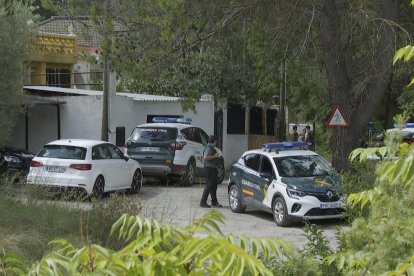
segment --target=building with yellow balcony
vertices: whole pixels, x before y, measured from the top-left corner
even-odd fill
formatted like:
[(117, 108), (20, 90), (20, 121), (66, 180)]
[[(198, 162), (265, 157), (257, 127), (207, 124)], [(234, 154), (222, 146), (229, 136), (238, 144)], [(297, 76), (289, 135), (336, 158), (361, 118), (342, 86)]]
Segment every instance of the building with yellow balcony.
[(31, 71), (31, 85), (35, 85), (56, 86), (70, 88), (74, 81), (73, 73), (74, 65), (78, 62), (77, 47), (77, 41), (75, 36), (71, 35), (66, 35), (43, 33), (37, 33), (35, 40), (30, 49), (31, 61), (30, 67)]
[(30, 85), (36, 85), (62, 87), (68, 88), (93, 89), (96, 84), (101, 82), (102, 76), (101, 70), (96, 62), (100, 49), (100, 40), (93, 27), (88, 17), (76, 17), (54, 16), (38, 25), (38, 32), (30, 48)]

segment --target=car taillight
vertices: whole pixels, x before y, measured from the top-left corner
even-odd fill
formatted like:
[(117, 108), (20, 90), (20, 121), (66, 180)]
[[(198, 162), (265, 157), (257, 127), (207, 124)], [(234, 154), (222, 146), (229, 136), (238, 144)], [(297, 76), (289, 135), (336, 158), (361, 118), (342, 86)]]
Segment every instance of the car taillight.
[(176, 142), (174, 143), (170, 143), (171, 148), (174, 150), (181, 150), (186, 144), (186, 142)]
[(71, 164), (69, 167), (73, 169), (82, 170), (91, 170), (92, 166), (92, 164)]
[(34, 161), (32, 160), (30, 164), (30, 167), (42, 167), (43, 165), (43, 163), (38, 161)]

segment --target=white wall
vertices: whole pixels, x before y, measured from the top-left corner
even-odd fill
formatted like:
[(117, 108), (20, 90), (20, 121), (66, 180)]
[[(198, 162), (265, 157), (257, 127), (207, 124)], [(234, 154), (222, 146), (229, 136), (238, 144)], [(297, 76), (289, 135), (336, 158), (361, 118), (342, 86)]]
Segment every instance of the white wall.
[[(197, 103), (196, 108), (196, 113), (191, 111), (183, 112), (180, 102), (164, 101), (166, 102), (154, 101), (133, 101), (131, 98), (123, 96), (116, 96), (112, 105), (110, 125), (111, 131), (115, 131), (117, 127), (124, 126), (126, 138), (128, 138), (132, 131), (136, 126), (147, 122), (147, 115), (183, 115), (184, 117), (192, 119), (192, 124), (200, 127), (209, 134), (214, 133), (214, 106), (213, 102), (205, 102), (205, 101)], [(115, 142), (115, 132), (110, 134), (110, 141)]]
[[(161, 102), (157, 101), (135, 101), (131, 98), (117, 95), (114, 99), (111, 110), (110, 123), (110, 130), (114, 132), (109, 135), (109, 141), (115, 143), (116, 139), (116, 135), (115, 130), (117, 126), (124, 126), (126, 129), (125, 138), (128, 138), (134, 127), (142, 123), (146, 123), (147, 115), (159, 115), (163, 114), (176, 115), (181, 115), (193, 119), (193, 124), (199, 126), (209, 134), (212, 134), (214, 130), (214, 103), (211, 101), (205, 101), (197, 103), (196, 108), (196, 113), (191, 111), (187, 112), (182, 112), (181, 103), (172, 101)], [(61, 138), (74, 138), (95, 139), (100, 140), (101, 136), (102, 96), (68, 96), (64, 97), (48, 97), (48, 99), (57, 99), (66, 103), (61, 105)], [(46, 106), (35, 106), (29, 110), (29, 150), (36, 153), (44, 144), (57, 139), (57, 110), (55, 106)], [(17, 124), (14, 131), (14, 137), (11, 144), (16, 147), (25, 148), (25, 120), (23, 114), (18, 120)]]
[(229, 169), (240, 157), (248, 148), (248, 135), (227, 134), (225, 136), (224, 134), (223, 148), (224, 152), (223, 153), (225, 161), (225, 165), (226, 169)]
[(67, 138), (88, 139), (92, 139), (101, 140), (101, 129), (102, 107), (102, 96), (69, 96), (59, 98), (60, 101), (65, 101), (66, 103), (61, 106), (61, 138), (63, 139)]
[(238, 135), (240, 134), (227, 134), (227, 120), (228, 116), (227, 109), (227, 101), (224, 99), (220, 99), (216, 107), (223, 110), (223, 152), (225, 163), (226, 170), (229, 169), (240, 157), (248, 148), (248, 136), (244, 134)]

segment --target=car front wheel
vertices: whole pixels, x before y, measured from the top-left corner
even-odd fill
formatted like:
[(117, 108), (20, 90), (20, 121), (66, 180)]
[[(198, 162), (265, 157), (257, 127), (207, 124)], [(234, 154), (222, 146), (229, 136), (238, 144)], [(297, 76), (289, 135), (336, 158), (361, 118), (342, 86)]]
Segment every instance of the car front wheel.
[(239, 188), (235, 185), (233, 185), (230, 187), (229, 194), (229, 204), (232, 211), (236, 213), (243, 213), (245, 210), (246, 208), (247, 207), (242, 205), (241, 193)]
[(283, 198), (281, 197), (277, 197), (273, 202), (272, 209), (275, 222), (278, 226), (286, 226), (290, 225), (290, 220), (289, 222), (286, 204)]

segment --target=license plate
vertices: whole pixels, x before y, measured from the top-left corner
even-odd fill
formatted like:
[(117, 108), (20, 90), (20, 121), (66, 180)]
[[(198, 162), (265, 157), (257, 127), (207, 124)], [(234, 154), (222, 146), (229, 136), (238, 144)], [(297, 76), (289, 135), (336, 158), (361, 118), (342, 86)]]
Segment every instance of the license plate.
[(320, 208), (323, 209), (327, 209), (340, 208), (344, 205), (343, 204), (342, 202), (327, 202), (325, 203), (320, 203)]
[(66, 171), (66, 167), (56, 166), (46, 166), (45, 168), (46, 172), (53, 173), (65, 173)]
[(144, 152), (159, 152), (160, 150), (160, 148), (158, 147), (141, 147), (141, 151)]

